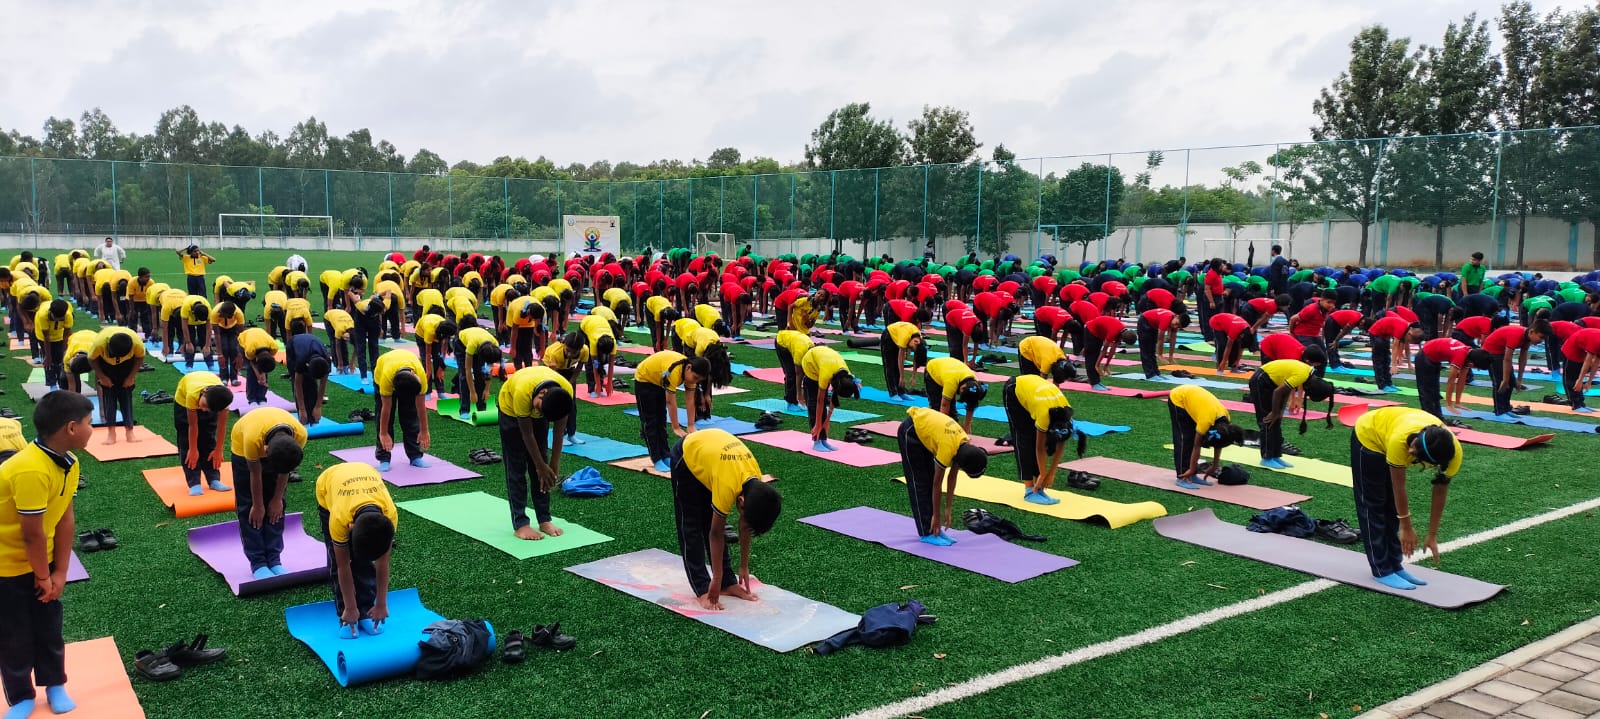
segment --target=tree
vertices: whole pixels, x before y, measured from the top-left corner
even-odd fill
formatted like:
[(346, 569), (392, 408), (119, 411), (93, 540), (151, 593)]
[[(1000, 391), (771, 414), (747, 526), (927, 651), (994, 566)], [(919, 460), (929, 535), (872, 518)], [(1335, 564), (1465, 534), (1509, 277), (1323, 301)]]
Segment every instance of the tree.
[(1492, 52), (1487, 24), (1469, 13), (1460, 24), (1450, 23), (1438, 47), (1423, 46), (1409, 100), (1407, 123), (1411, 131), (1423, 137), (1396, 142), (1390, 157), (1393, 175), (1387, 179), (1393, 194), (1386, 206), (1392, 218), (1415, 221), (1435, 229), (1434, 267), (1445, 267), (1445, 235), (1446, 227), (1485, 221), (1492, 212), (1496, 144), (1491, 135), (1465, 135), (1493, 130), (1493, 114), (1499, 106), (1498, 88), (1501, 72), (1500, 61)]
[(447, 171), (448, 165), (440, 156), (428, 149), (422, 148), (416, 152), (406, 166), (406, 172), (414, 174), (431, 175), (442, 175)]
[(709, 157), (706, 164), (708, 168), (720, 170), (729, 170), (737, 167), (741, 160), (741, 153), (737, 148), (729, 147), (723, 147), (713, 151)]
[[(1584, 127), (1600, 124), (1600, 60), (1600, 9), (1589, 7), (1568, 16), (1550, 62), (1542, 63), (1533, 81), (1534, 95), (1541, 98), (1551, 123), (1562, 127)], [(1595, 232), (1593, 266), (1600, 266), (1600, 133), (1590, 129), (1562, 133), (1553, 165), (1560, 170), (1554, 174), (1551, 212), (1570, 221), (1590, 223)]]
[(908, 122), (908, 161), (917, 164), (951, 164), (964, 163), (973, 160), (982, 144), (977, 141), (967, 113), (952, 107), (931, 107), (925, 105), (921, 116)]
[(1236, 239), (1243, 227), (1257, 220), (1256, 204), (1245, 190), (1239, 189), (1243, 184), (1262, 172), (1262, 166), (1254, 161), (1246, 161), (1237, 166), (1222, 168), (1226, 180), (1221, 187), (1213, 190), (1220, 218), (1229, 229), (1231, 238)]
[(1325, 216), (1326, 212), (1317, 204), (1314, 192), (1307, 185), (1307, 166), (1318, 151), (1317, 146), (1301, 144), (1278, 150), (1268, 158), (1267, 164), (1275, 168), (1274, 178), (1266, 186), (1272, 200), (1272, 215), (1274, 222), (1282, 222), (1288, 225), (1289, 230), (1287, 238), (1291, 245), (1300, 226), (1316, 218)]
[[(1556, 11), (1542, 18), (1535, 14), (1530, 3), (1524, 0), (1505, 4), (1498, 24), (1502, 35), (1503, 80), (1499, 88), (1501, 103), (1497, 113), (1502, 130), (1533, 130), (1549, 126), (1551, 118), (1550, 98), (1544, 96), (1552, 88), (1540, 86), (1535, 79), (1551, 72), (1550, 64), (1562, 33), (1563, 17)], [(1552, 189), (1556, 138), (1548, 132), (1511, 132), (1502, 136), (1500, 200), (1518, 220), (1517, 267), (1523, 267), (1528, 215), (1544, 210)]]
[(833, 111), (811, 134), (811, 142), (804, 147), (808, 167), (826, 170), (890, 167), (901, 163), (904, 140), (891, 121), (879, 121), (870, 117), (870, 103), (851, 103)]
[(1406, 105), (1416, 61), (1410, 52), (1408, 38), (1392, 38), (1383, 26), (1373, 26), (1362, 29), (1352, 41), (1350, 66), (1338, 76), (1330, 87), (1323, 89), (1312, 107), (1320, 123), (1310, 129), (1313, 139), (1321, 143), (1308, 166), (1307, 186), (1323, 205), (1347, 211), (1360, 225), (1361, 237), (1359, 251), (1360, 263), (1366, 264), (1370, 229), (1386, 190), (1380, 183), (1386, 164), (1383, 156), (1386, 142), (1380, 138), (1399, 136), (1406, 128)]
[(1045, 187), (1044, 198), (1046, 213), (1059, 225), (1055, 231), (1055, 240), (1068, 245), (1079, 244), (1083, 246), (1081, 259), (1086, 259), (1087, 245), (1110, 235), (1121, 212), (1123, 199), (1126, 189), (1121, 171), (1114, 166), (1098, 165), (1086, 162)]

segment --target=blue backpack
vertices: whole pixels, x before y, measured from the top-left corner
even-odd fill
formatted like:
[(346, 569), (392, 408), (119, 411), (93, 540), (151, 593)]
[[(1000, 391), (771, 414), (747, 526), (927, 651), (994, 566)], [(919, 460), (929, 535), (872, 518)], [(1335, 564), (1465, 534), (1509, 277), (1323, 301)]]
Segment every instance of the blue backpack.
[(613, 491), (613, 486), (601, 477), (598, 471), (591, 466), (582, 468), (561, 483), (561, 490), (565, 495), (575, 497), (600, 497), (608, 495)]

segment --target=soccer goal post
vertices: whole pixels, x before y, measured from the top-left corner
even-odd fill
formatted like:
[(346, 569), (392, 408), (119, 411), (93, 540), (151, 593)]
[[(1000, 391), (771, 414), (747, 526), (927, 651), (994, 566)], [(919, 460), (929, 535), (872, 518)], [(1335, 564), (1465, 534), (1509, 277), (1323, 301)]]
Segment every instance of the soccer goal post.
[(332, 215), (263, 214), (251, 213), (218, 213), (217, 249), (295, 249), (334, 250), (335, 223)]
[(704, 255), (710, 253), (714, 253), (723, 258), (732, 258), (737, 249), (736, 240), (734, 233), (708, 232), (701, 232), (696, 234), (696, 243), (694, 250), (697, 255)]

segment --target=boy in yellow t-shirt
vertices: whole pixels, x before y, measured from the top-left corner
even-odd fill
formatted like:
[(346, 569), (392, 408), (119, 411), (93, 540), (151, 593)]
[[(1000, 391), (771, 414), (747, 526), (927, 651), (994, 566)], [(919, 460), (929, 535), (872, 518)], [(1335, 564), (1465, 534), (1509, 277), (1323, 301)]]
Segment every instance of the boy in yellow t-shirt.
[(56, 390), (39, 399), (32, 418), (38, 438), (0, 465), (0, 680), (11, 709), (5, 716), (30, 716), (34, 711), (35, 683), (44, 686), (52, 712), (59, 714), (74, 710), (75, 704), (66, 691), (65, 650), (62, 629), (62, 595), (72, 551), (75, 529), (73, 505), (80, 469), (72, 452), (83, 449), (92, 437), (91, 402), (80, 394)]
[(174, 251), (180, 258), (187, 283), (186, 288), (189, 295), (205, 296), (207, 292), (206, 273), (208, 265), (217, 260), (213, 257), (199, 249), (197, 245), (192, 244), (183, 249)]
[(413, 467), (426, 468), (430, 466), (423, 456), (431, 442), (428, 424), (428, 415), (424, 407), (424, 369), (420, 359), (409, 352), (395, 350), (380, 355), (374, 367), (374, 396), (377, 419), (377, 445), (375, 453), (380, 473), (389, 471), (394, 442), (393, 423), (398, 419), (402, 435), (402, 441), (409, 462)]
[(393, 542), (398, 522), (397, 510), (379, 472), (365, 463), (346, 462), (330, 466), (317, 479), (316, 492), (322, 535), (327, 546), (334, 591), (334, 606), (340, 622), (340, 637), (354, 639), (361, 633), (373, 635), (382, 633), (382, 624), (388, 617), (387, 598)]
[(227, 435), (227, 417), (234, 396), (216, 374), (197, 370), (181, 377), (173, 396), (174, 424), (179, 458), (191, 496), (200, 496), (204, 491), (201, 481), (203, 476), (212, 491), (225, 492), (232, 489), (221, 482), (222, 447)]

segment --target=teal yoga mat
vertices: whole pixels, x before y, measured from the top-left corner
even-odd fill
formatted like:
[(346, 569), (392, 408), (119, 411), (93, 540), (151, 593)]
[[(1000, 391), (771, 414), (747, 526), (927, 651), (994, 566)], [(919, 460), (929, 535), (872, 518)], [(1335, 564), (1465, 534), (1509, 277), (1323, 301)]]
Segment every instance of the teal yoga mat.
[(552, 518), (552, 522), (564, 532), (559, 536), (548, 536), (540, 540), (524, 540), (516, 537), (508, 520), (504, 515), (507, 511), (507, 501), (482, 492), (469, 492), (458, 494), (398, 503), (398, 507), (520, 559), (527, 559), (576, 548), (612, 541), (613, 538), (559, 518)]
[[(710, 417), (701, 417), (696, 419), (696, 429), (712, 428), (724, 430), (733, 435), (740, 435), (753, 433), (759, 431), (753, 423), (734, 418), (714, 416)], [(677, 410), (679, 425), (686, 425), (688, 421), (687, 410), (680, 406)], [(639, 416), (639, 411), (636, 407), (627, 410), (623, 413), (635, 417)]]
[[(1076, 429), (1091, 437), (1096, 437), (1111, 433), (1122, 433), (1131, 431), (1131, 427), (1119, 425), (1108, 425), (1082, 420), (1075, 419), (1073, 424)], [(1008, 421), (1002, 407), (989, 405), (979, 407), (974, 414), (974, 418), (1004, 423)]]
[(607, 462), (630, 457), (642, 456), (648, 454), (647, 448), (641, 445), (632, 444), (603, 437), (599, 437), (579, 432), (574, 436), (583, 440), (583, 444), (564, 442), (562, 446), (562, 454), (586, 458), (598, 462)]

